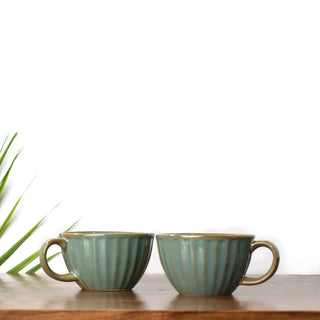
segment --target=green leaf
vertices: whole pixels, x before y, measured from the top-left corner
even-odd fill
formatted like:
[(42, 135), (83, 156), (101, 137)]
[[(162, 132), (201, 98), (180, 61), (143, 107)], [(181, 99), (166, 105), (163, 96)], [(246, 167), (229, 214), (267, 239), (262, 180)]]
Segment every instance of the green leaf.
[(39, 255), (40, 250), (31, 255), (14, 267), (8, 271), (6, 272), (9, 274), (15, 274), (22, 270), (25, 267), (36, 259)]
[(0, 228), (0, 237), (2, 236), (6, 229), (16, 209), (18, 205), (25, 193), (28, 189), (32, 183), (33, 181), (32, 179), (31, 183), (30, 183), (22, 194), (17, 201), (8, 215), (3, 223)]
[[(41, 269), (41, 265), (40, 263), (38, 264), (32, 268), (27, 271), (26, 274), (32, 275), (33, 274), (40, 269)], [(47, 258), (47, 261), (53, 260), (52, 259), (62, 253), (60, 252), (58, 252), (54, 254)]]
[(11, 164), (7, 171), (3, 177), (0, 182), (0, 198), (2, 194), (8, 178), (11, 170), (13, 166), (14, 163), (21, 152), (23, 150), (20, 150), (16, 155), (11, 163)]
[(9, 136), (9, 133), (6, 137), (0, 150), (0, 155), (4, 147)]
[(49, 213), (50, 213), (60, 205), (63, 201), (61, 201), (55, 205), (50, 211)]
[(63, 232), (67, 232), (74, 228), (79, 222), (81, 219), (80, 217), (79, 219), (68, 228)]
[(8, 250), (0, 257), (0, 265), (1, 265), (9, 258), (10, 258), (13, 253), (30, 237), (36, 230), (41, 224), (47, 216), (45, 216), (36, 223), (23, 237), (19, 240)]
[[(21, 262), (17, 265), (8, 271), (7, 273), (11, 274), (15, 274), (19, 272), (23, 269), (28, 265), (34, 261), (39, 255), (40, 254), (40, 250), (38, 250), (28, 257)], [(82, 218), (80, 218), (68, 228), (63, 232), (67, 232), (73, 228), (81, 219)], [(40, 269), (37, 269), (35, 272)], [(29, 271), (32, 270), (31, 268)], [(27, 272), (28, 274), (28, 271)]]
[[(10, 141), (0, 158), (0, 167), (6, 155), (12, 144), (14, 140), (17, 136), (18, 133), (16, 132), (13, 136)], [(1, 150), (0, 152), (1, 152), (7, 140), (8, 136), (7, 136), (2, 147), (1, 146)]]

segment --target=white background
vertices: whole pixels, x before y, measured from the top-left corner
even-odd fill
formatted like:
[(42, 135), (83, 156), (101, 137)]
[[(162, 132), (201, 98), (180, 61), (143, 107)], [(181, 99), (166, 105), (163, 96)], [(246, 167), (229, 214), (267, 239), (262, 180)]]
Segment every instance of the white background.
[[(280, 273), (320, 273), (319, 227), (320, 200), (320, 94), (320, 1), (227, 1), (164, 0), (66, 1), (1, 1), (0, 6), (0, 136), (19, 131), (15, 149), (24, 148), (13, 170), (7, 195), (0, 208), (1, 220), (5, 217), (15, 201), (36, 174), (36, 179), (26, 194), (9, 232), (0, 240), (1, 254), (57, 203), (64, 200), (38, 232), (0, 270), (5, 271), (38, 248), (42, 242), (64, 230), (79, 217), (83, 217), (76, 230), (121, 230), (155, 232), (230, 232), (253, 233), (257, 239), (267, 239), (276, 243), (281, 253)], [(261, 249), (252, 260), (251, 273), (264, 272), (271, 258), (265, 249)], [(147, 272), (162, 272), (156, 246)], [(57, 268), (64, 268), (61, 256), (55, 263)]]

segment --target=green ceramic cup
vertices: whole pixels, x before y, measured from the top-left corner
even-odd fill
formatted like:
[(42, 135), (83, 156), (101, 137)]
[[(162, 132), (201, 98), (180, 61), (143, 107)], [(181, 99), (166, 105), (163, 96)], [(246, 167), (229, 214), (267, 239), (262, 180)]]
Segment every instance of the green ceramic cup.
[[(106, 291), (131, 290), (136, 284), (142, 276), (147, 266), (150, 257), (154, 234), (126, 232), (67, 232), (60, 234), (60, 238), (48, 240), (42, 246), (40, 252), (40, 259), (42, 267), (47, 274), (54, 279), (62, 281), (75, 281), (80, 287), (84, 289)], [(64, 260), (69, 272), (68, 274), (56, 274), (50, 267), (46, 256), (48, 248), (53, 244), (57, 244), (61, 247)]]
[[(276, 272), (279, 262), (279, 252), (276, 246), (268, 241), (253, 241), (254, 235), (202, 233), (186, 233), (182, 234), (158, 234), (157, 239), (158, 249), (162, 266), (169, 280), (176, 290), (181, 294), (204, 295), (231, 295), (238, 285), (254, 285), (259, 284), (269, 279)], [(273, 257), (272, 265), (265, 275), (255, 278), (245, 276), (250, 260), (252, 251), (260, 247), (266, 247), (271, 250)]]

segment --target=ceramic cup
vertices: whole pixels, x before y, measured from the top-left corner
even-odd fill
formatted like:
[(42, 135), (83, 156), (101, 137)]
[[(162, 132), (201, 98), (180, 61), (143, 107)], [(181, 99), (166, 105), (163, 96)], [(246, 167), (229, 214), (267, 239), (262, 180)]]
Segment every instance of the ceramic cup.
[[(75, 281), (81, 288), (85, 289), (106, 291), (131, 290), (136, 284), (142, 276), (147, 266), (150, 257), (154, 234), (123, 232), (67, 232), (60, 234), (60, 238), (48, 240), (42, 246), (40, 252), (40, 259), (42, 267), (47, 274), (54, 279), (62, 281)], [(64, 260), (69, 271), (69, 274), (57, 274), (50, 268), (46, 257), (48, 248), (53, 244), (57, 244), (61, 247)]]
[[(279, 262), (279, 252), (275, 245), (268, 241), (253, 241), (254, 235), (203, 233), (186, 233), (184, 234), (157, 234), (157, 242), (161, 263), (166, 274), (169, 280), (176, 290), (182, 294), (205, 295), (230, 295), (236, 288), (239, 284), (244, 285), (252, 285), (259, 284), (269, 279), (276, 272)], [(273, 257), (272, 265), (267, 273), (262, 276), (255, 278), (245, 276), (250, 260), (252, 251), (260, 247), (266, 247), (271, 250)]]

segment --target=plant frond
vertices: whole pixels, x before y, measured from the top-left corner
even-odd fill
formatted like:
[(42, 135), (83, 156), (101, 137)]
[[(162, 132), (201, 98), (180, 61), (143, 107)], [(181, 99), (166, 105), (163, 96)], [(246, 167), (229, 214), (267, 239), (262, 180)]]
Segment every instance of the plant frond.
[[(34, 261), (39, 255), (40, 254), (40, 250), (39, 250), (35, 252), (18, 264), (8, 271), (7, 273), (11, 274), (15, 274), (19, 272), (23, 269), (28, 265)], [(74, 228), (78, 223), (81, 219), (82, 218), (80, 218), (68, 228), (63, 232), (67, 232)], [(33, 272), (30, 273), (33, 273), (40, 269), (40, 268)], [(33, 268), (29, 270), (29, 271), (33, 269)], [(28, 274), (28, 271), (27, 272)]]
[[(26, 274), (32, 275), (33, 274), (40, 269), (41, 269), (41, 265), (40, 263), (38, 264), (32, 268), (27, 271), (26, 270)], [(54, 254), (47, 258), (47, 261), (53, 260), (52, 259), (62, 253), (60, 252), (58, 252)]]
[(24, 268), (29, 264), (35, 260), (39, 255), (39, 250), (31, 255), (14, 267), (8, 271), (6, 272), (9, 274), (16, 274)]
[[(7, 153), (11, 146), (15, 138), (17, 137), (18, 133), (16, 132), (11, 139), (3, 153), (0, 158), (0, 167), (5, 158)], [(4, 142), (4, 143), (1, 148), (0, 152), (1, 154), (1, 152), (4, 147), (7, 140), (8, 136), (7, 136)]]
[(0, 150), (0, 155), (4, 147), (9, 136), (9, 133), (4, 140), (4, 141)]
[(63, 232), (67, 232), (73, 229), (79, 222), (82, 218), (80, 218), (75, 222), (68, 228)]
[(36, 223), (25, 235), (21, 238), (8, 250), (0, 257), (0, 265), (1, 265), (9, 259), (14, 252), (32, 235), (45, 219), (47, 217), (45, 216)]
[(0, 182), (0, 198), (2, 194), (7, 181), (11, 170), (16, 160), (20, 153), (21, 153), (22, 149), (18, 151), (11, 163), (7, 171), (3, 177)]
[(0, 227), (0, 237), (2, 236), (10, 222), (11, 219), (19, 203), (26, 192), (32, 183), (34, 179), (31, 182), (24, 191), (17, 201), (8, 215), (3, 223)]

